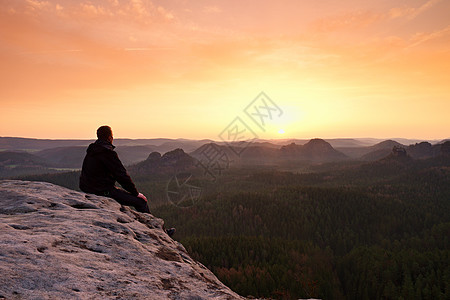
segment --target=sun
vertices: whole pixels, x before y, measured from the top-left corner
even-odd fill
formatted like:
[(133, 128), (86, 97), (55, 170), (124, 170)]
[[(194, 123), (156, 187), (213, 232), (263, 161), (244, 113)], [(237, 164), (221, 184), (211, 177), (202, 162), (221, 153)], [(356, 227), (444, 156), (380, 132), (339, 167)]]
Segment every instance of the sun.
[(284, 129), (279, 129), (278, 132), (280, 134), (284, 134), (285, 133)]

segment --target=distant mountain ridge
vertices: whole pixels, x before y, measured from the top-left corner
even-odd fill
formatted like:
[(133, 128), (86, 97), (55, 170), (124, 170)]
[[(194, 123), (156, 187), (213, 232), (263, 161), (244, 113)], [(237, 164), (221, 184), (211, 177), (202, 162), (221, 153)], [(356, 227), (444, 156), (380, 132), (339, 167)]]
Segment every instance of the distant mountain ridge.
[(360, 157), (361, 160), (368, 161), (373, 161), (378, 160), (390, 154), (394, 146), (395, 147), (405, 147), (404, 145), (392, 140), (387, 140), (366, 148), (368, 152)]
[(28, 174), (36, 174), (49, 172), (49, 166), (48, 162), (44, 159), (32, 154), (25, 152), (20, 152), (4, 151), (0, 153), (0, 178), (23, 175)]
[[(286, 160), (306, 161), (315, 162), (323, 162), (346, 159), (346, 156), (333, 148), (329, 143), (321, 139), (312, 139), (303, 145), (299, 145), (292, 143), (288, 145), (284, 145), (277, 148), (272, 146), (268, 147), (263, 144), (251, 144), (244, 148), (231, 145), (227, 146), (213, 143), (203, 145), (189, 154), (200, 160), (211, 145), (227, 155), (230, 160), (243, 164), (255, 162), (262, 164), (269, 162), (278, 162)], [(236, 156), (238, 152), (240, 155)]]
[[(356, 139), (333, 139), (331, 143), (324, 139), (300, 140), (296, 139), (274, 140), (265, 140), (261, 139), (249, 144), (216, 142), (207, 139), (203, 140), (173, 139), (157, 138), (159, 139), (118, 139), (114, 140), (115, 149), (124, 164), (128, 166), (144, 162), (148, 164), (149, 152), (167, 153), (177, 149), (182, 150), (185, 155), (191, 155), (193, 159), (202, 160), (210, 147), (218, 149), (225, 154), (231, 164), (258, 165), (272, 165), (287, 164), (291, 161), (301, 163), (320, 163), (346, 160), (367, 161), (376, 161), (388, 156), (391, 152), (393, 147), (400, 147), (405, 148), (408, 155), (415, 159), (425, 159), (438, 156), (442, 145), (446, 144), (445, 140), (435, 144), (424, 141), (407, 146), (395, 140), (386, 140), (370, 146), (357, 146), (369, 143), (364, 140), (360, 141)], [(80, 169), (88, 144), (95, 140), (47, 140), (0, 137), (0, 176), (15, 176), (35, 172), (54, 172), (58, 169)], [(340, 145), (345, 145), (348, 147), (335, 147), (331, 144)], [(163, 165), (155, 165), (157, 169), (161, 170)], [(290, 143), (278, 144), (281, 140)], [(53, 146), (49, 148), (41, 149), (39, 148)], [(4, 149), (14, 148), (12, 151)], [(16, 148), (28, 149), (26, 151)]]
[[(361, 177), (376, 174), (379, 176), (398, 176), (398, 174), (403, 174), (412, 171), (422, 170), (424, 172), (436, 172), (440, 174), (439, 169), (444, 168), (444, 169), (450, 167), (450, 142), (446, 142), (446, 143), (433, 146), (433, 156), (429, 157), (415, 158), (408, 151), (409, 147), (417, 148), (418, 144), (409, 146), (410, 147), (394, 146), (388, 155), (378, 160), (365, 163), (357, 167), (359, 171), (355, 173), (360, 175)], [(423, 145), (418, 146), (423, 148)]]
[[(36, 151), (53, 148), (68, 147), (81, 146), (86, 147), (91, 143), (95, 141), (95, 139), (88, 139), (84, 140), (80, 139), (40, 139), (11, 137), (0, 137), (0, 150), (13, 150)], [(203, 144), (212, 141), (207, 139), (198, 140), (182, 139), (159, 138), (145, 139), (137, 139), (117, 138), (113, 140), (115, 146), (151, 146), (163, 152), (172, 150), (176, 148), (183, 148), (187, 151), (191, 151)]]
[[(46, 160), (51, 166), (61, 168), (81, 168), (83, 160), (85, 156), (87, 148), (86, 146), (73, 146), (71, 147), (60, 147), (41, 150), (33, 153), (33, 154)], [(151, 152), (155, 149), (150, 146), (120, 146), (115, 149), (124, 165), (128, 165), (145, 160), (150, 152)]]
[(387, 156), (392, 152), (392, 148), (398, 147), (403, 148), (410, 157), (414, 159), (424, 159), (434, 157), (439, 155), (442, 144), (437, 144), (433, 145), (428, 142), (422, 142), (414, 144), (407, 146), (401, 144), (394, 141), (387, 141), (375, 145), (369, 148), (376, 149), (366, 154), (361, 157), (362, 160), (373, 161), (380, 159)]
[[(0, 151), (5, 150), (13, 150), (36, 151), (45, 149), (63, 147), (82, 146), (86, 147), (96, 139), (44, 139), (13, 137), (0, 137)], [(172, 150), (176, 148), (182, 148), (188, 152), (192, 151), (204, 144), (212, 142), (222, 145), (226, 143), (222, 141), (216, 141), (209, 139), (202, 139), (162, 138), (136, 139), (122, 138), (116, 138), (113, 143), (117, 146), (147, 146), (160, 147), (156, 151), (164, 152)], [(323, 139), (335, 148), (345, 147), (349, 148), (356, 147), (366, 147), (371, 146), (383, 141), (383, 139), (367, 138), (334, 138), (332, 139)], [(254, 144), (264, 144), (278, 146), (294, 143), (301, 145), (305, 144), (311, 139), (294, 139), (256, 139)], [(421, 140), (396, 138), (391, 139), (406, 145), (418, 143), (426, 141), (434, 145), (445, 142), (450, 139), (438, 140)]]

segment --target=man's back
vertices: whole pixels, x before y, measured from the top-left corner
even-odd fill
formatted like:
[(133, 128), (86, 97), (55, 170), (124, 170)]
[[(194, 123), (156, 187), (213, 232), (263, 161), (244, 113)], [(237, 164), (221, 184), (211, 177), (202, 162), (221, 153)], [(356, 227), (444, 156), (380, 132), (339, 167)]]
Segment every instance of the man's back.
[(80, 179), (80, 189), (85, 192), (104, 195), (114, 189), (116, 181), (120, 183), (124, 189), (128, 191), (131, 195), (137, 196), (138, 192), (135, 186), (123, 165), (119, 159), (113, 145), (107, 141), (98, 139), (96, 142), (89, 145), (83, 164)]
[[(112, 129), (108, 126), (102, 126), (97, 129), (97, 136), (98, 140), (94, 143), (90, 144), (83, 162), (79, 185), (81, 190), (85, 192), (109, 197), (114, 199), (121, 204), (135, 207), (136, 210), (143, 213), (150, 213), (147, 199), (143, 194), (138, 192), (134, 184), (120, 160), (112, 145), (113, 139)], [(175, 233), (175, 229), (172, 228), (165, 231), (170, 237)], [(116, 180), (125, 190), (115, 187)]]

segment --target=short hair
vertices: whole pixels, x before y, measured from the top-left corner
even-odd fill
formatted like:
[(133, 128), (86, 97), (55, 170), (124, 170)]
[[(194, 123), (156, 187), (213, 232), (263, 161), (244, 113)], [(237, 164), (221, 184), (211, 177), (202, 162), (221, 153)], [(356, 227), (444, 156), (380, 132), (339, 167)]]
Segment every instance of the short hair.
[(109, 137), (112, 137), (112, 131), (111, 127), (105, 125), (100, 127), (97, 130), (97, 138), (103, 140), (108, 140)]

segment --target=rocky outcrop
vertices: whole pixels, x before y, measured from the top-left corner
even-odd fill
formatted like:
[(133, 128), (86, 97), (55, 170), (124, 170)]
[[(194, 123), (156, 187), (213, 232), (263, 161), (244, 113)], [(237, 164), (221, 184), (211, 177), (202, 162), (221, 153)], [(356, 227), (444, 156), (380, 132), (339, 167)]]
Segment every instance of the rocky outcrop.
[(421, 142), (413, 145), (409, 145), (406, 149), (407, 152), (412, 158), (417, 159), (424, 159), (429, 158), (434, 156), (432, 144), (428, 142)]
[(391, 153), (393, 157), (403, 158), (408, 156), (406, 155), (408, 155), (405, 148), (397, 146), (394, 146)]
[(393, 146), (391, 153), (387, 156), (375, 162), (371, 166), (375, 168), (385, 166), (383, 167), (390, 166), (384, 170), (389, 170), (393, 172), (397, 172), (411, 167), (414, 163), (414, 161), (411, 157), (407, 152), (406, 149), (400, 146)]
[(303, 160), (319, 162), (323, 162), (336, 161), (346, 159), (346, 155), (336, 150), (327, 142), (321, 139), (313, 139), (303, 145), (298, 145), (294, 143), (284, 146), (280, 147), (280, 152), (281, 156), (287, 158)]
[(124, 299), (242, 299), (223, 284), (205, 267), (192, 259), (181, 244), (168, 237), (162, 229), (163, 221), (148, 214), (142, 214), (121, 205), (109, 198), (80, 193), (48, 183), (6, 180), (0, 182), (0, 298), (13, 299), (103, 299), (107, 298)]
[(444, 156), (450, 156), (450, 141), (448, 141), (444, 142), (444, 143), (440, 145), (440, 154)]
[(181, 149), (177, 149), (170, 151), (161, 156), (160, 152), (152, 152), (146, 160), (134, 165), (129, 167), (130, 173), (138, 175), (148, 175), (152, 174), (167, 175), (172, 175), (182, 172), (188, 172), (192, 171), (196, 169), (196, 160), (188, 154), (187, 154)]

